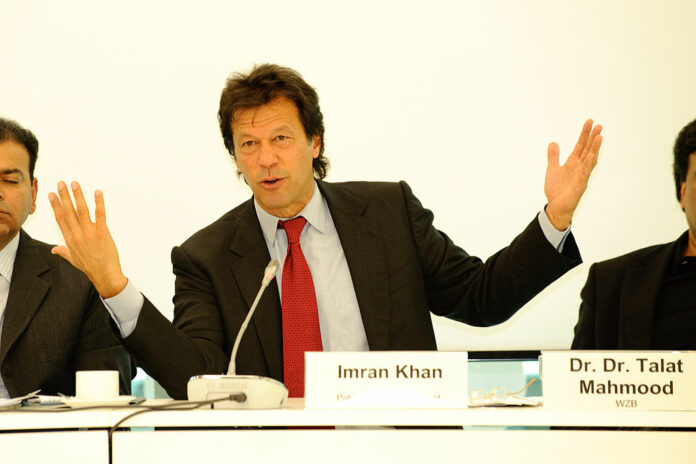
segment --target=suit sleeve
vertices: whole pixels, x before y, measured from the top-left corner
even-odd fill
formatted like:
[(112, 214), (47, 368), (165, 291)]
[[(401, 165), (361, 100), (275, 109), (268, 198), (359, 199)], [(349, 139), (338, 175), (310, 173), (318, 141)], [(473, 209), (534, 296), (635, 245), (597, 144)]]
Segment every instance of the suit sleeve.
[(580, 307), (578, 321), (575, 327), (575, 335), (570, 348), (576, 350), (585, 349), (597, 349), (595, 333), (595, 299), (596, 287), (595, 283), (596, 277), (596, 266), (594, 263), (590, 268), (587, 280), (581, 292), (581, 305)]
[(84, 370), (119, 370), (120, 394), (131, 394), (130, 382), (135, 372), (135, 366), (126, 350), (110, 329), (108, 313), (104, 309), (103, 304), (95, 289), (91, 287), (86, 300), (80, 332), (76, 339), (76, 343), (71, 360), (73, 371)]
[(433, 227), (433, 213), (423, 207), (405, 182), (401, 182), (414, 241), (418, 248), (430, 309), (433, 313), (476, 326), (488, 326), (498, 324), (506, 320), (533, 297), (553, 281), (582, 261), (572, 234), (568, 236), (561, 254), (546, 240), (536, 216), (523, 232), (514, 239), (508, 247), (504, 248), (483, 262), (455, 245), (448, 236)]
[(131, 335), (124, 340), (142, 367), (163, 386), (170, 396), (176, 399), (186, 399), (187, 395), (186, 386), (190, 376), (208, 374), (221, 374), (226, 371), (229, 358), (222, 350), (224, 335), (216, 298), (209, 278), (204, 271), (197, 267), (183, 249), (176, 247), (172, 250), (172, 261), (176, 277), (174, 302), (175, 306), (174, 322), (169, 322), (146, 297), (135, 329)]

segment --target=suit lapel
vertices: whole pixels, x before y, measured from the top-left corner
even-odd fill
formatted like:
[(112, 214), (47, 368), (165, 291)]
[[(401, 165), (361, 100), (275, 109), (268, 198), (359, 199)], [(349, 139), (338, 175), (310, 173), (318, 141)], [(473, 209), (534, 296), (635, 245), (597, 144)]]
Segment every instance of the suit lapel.
[(12, 274), (9, 294), (5, 311), (2, 329), (2, 337), (0, 337), (0, 365), (2, 364), (8, 352), (29, 324), (51, 285), (38, 276), (49, 269), (48, 265), (40, 254), (32, 239), (22, 230), (20, 230), (20, 238)]
[[(270, 260), (270, 257), (254, 207), (253, 200), (249, 200), (242, 211), (230, 246), (230, 250), (234, 256), (232, 260), (231, 269), (246, 304), (245, 314), (249, 311), (259, 290), (264, 270)], [(278, 334), (282, 333), (280, 301), (277, 285), (273, 282), (265, 291), (257, 307), (250, 324), (255, 330), (259, 339), (272, 377), (282, 378), (283, 369), (282, 360), (282, 346)]]
[(633, 349), (650, 349), (654, 324), (655, 307), (661, 286), (668, 266), (676, 252), (677, 241), (667, 245), (644, 258), (643, 265), (628, 270), (622, 286), (619, 313), (619, 333), (618, 348), (629, 346)]
[(346, 258), (360, 310), (370, 350), (386, 350), (390, 347), (389, 332), (389, 303), (387, 270), (383, 247), (377, 232), (379, 226), (367, 214), (369, 206), (365, 200), (354, 195), (337, 185), (319, 181), (318, 185), (326, 200)]

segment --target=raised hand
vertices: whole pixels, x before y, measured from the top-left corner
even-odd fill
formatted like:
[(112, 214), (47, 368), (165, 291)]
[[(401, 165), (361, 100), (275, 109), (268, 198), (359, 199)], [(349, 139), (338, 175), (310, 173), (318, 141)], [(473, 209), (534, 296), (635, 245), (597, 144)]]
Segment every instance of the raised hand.
[(66, 184), (61, 181), (57, 185), (58, 195), (50, 192), (49, 199), (56, 219), (65, 241), (66, 246), (57, 246), (52, 249), (52, 254), (58, 254), (84, 273), (92, 283), (102, 298), (109, 298), (118, 294), (124, 289), (128, 281), (122, 271), (116, 246), (107, 227), (103, 193), (99, 190), (95, 191), (95, 221), (92, 220), (79, 183), (72, 182), (71, 187), (75, 201), (74, 207)]
[(601, 132), (603, 127), (599, 124), (593, 127), (593, 119), (588, 119), (584, 124), (575, 147), (563, 166), (559, 165), (559, 147), (554, 141), (548, 145), (548, 163), (546, 173), (544, 191), (548, 201), (546, 212), (549, 219), (556, 229), (565, 230), (569, 225), (575, 210), (587, 186), (591, 172), (597, 163), (598, 155), (602, 140)]

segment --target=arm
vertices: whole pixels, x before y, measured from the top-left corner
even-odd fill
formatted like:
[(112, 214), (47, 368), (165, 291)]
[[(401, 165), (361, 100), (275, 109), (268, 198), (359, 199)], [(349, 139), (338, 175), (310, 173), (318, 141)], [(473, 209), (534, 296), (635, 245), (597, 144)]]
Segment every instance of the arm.
[(411, 191), (408, 185), (401, 183), (414, 242), (417, 247), (427, 293), (430, 309), (433, 313), (476, 326), (490, 326), (503, 322), (549, 284), (582, 261), (572, 234), (566, 240), (563, 251), (559, 253), (543, 234), (538, 219), (534, 218), (524, 231), (512, 241), (510, 245), (488, 258), (485, 263), (456, 246), (447, 235), (433, 228), (433, 212), (424, 208)]
[[(407, 187), (405, 193), (410, 218), (416, 243), (421, 244), (420, 251), (431, 310), (435, 313), (470, 324), (482, 326), (497, 324), (506, 320), (540, 291), (582, 260), (571, 235), (566, 237), (559, 255), (542, 232), (539, 220), (535, 220), (507, 247), (492, 256), (484, 263), (455, 246), (448, 237), (432, 227), (432, 212), (423, 209)], [(548, 202), (545, 212), (554, 228), (561, 231), (568, 229), (575, 210), (584, 192), (597, 159), (602, 140), (600, 125), (593, 126), (593, 120), (586, 120), (575, 147), (563, 166), (558, 163), (559, 148), (555, 142), (548, 147), (548, 164), (545, 181), (545, 192)]]
[(170, 396), (176, 399), (185, 399), (187, 382), (191, 376), (207, 374), (223, 374), (226, 370), (230, 358), (223, 351), (223, 331), (216, 299), (210, 282), (204, 272), (199, 269), (181, 248), (175, 247), (172, 251), (172, 262), (176, 276), (174, 322), (169, 322), (146, 298), (141, 310), (137, 325), (133, 333), (123, 340), (126, 345), (136, 357), (140, 365), (167, 390)]
[[(217, 308), (208, 304), (206, 289), (199, 286), (206, 279), (187, 260), (183, 252), (177, 253), (176, 248), (172, 255), (174, 267), (177, 277), (177, 294), (181, 291), (192, 295), (193, 300), (199, 299), (201, 304), (192, 304), (190, 308), (175, 309), (177, 315), (189, 314), (196, 324), (171, 324), (146, 298), (140, 309), (136, 311), (137, 321), (135, 328), (123, 341), (142, 366), (175, 398), (186, 398), (186, 383), (191, 375), (224, 372), (227, 365), (227, 358), (216, 338), (208, 336), (211, 332), (220, 331), (220, 326), (215, 317), (205, 316), (211, 313), (217, 314)], [(116, 296), (125, 289), (128, 280), (122, 271), (116, 246), (107, 227), (104, 200), (102, 192), (95, 192), (95, 222), (91, 221), (88, 209), (79, 184), (73, 181), (71, 187), (75, 200), (74, 208), (66, 185), (62, 182), (58, 184), (58, 195), (51, 193), (49, 197), (57, 221), (65, 240), (66, 246), (54, 247), (52, 251), (67, 260), (87, 276), (102, 298), (106, 299)], [(212, 324), (210, 330), (200, 330), (200, 325)], [(118, 313), (113, 317), (118, 320)]]

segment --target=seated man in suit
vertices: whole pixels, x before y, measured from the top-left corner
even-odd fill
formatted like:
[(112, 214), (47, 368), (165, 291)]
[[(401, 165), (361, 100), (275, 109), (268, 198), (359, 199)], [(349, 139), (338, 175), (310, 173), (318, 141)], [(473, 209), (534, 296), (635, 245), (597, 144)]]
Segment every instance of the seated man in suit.
[(579, 251), (567, 228), (596, 161), (601, 142), (600, 127), (587, 120), (575, 149), (564, 166), (559, 166), (557, 144), (550, 144), (546, 188), (548, 205), (512, 243), (482, 264), (433, 227), (433, 214), (422, 206), (406, 183), (362, 182), (332, 183), (323, 181), (329, 164), (324, 155), (324, 126), (317, 93), (293, 69), (267, 64), (255, 67), (249, 74), (233, 74), (222, 93), (218, 115), (224, 143), (254, 195), (171, 251), (175, 276), (174, 319), (171, 324), (140, 294), (122, 272), (115, 246), (106, 226), (103, 193), (95, 191), (95, 219), (92, 223), (79, 183), (71, 183), (75, 209), (66, 184), (58, 183), (58, 194), (50, 194), (51, 204), (67, 245), (53, 250), (84, 271), (106, 302), (118, 326), (124, 343), (148, 372), (175, 398), (185, 398), (187, 380), (194, 375), (225, 372), (235, 337), (257, 293), (266, 264), (273, 258), (281, 262), (277, 280), (265, 293), (238, 351), (236, 373), (268, 376), (285, 382), (292, 397), (303, 396), (304, 351), (323, 350), (436, 350), (430, 312), (482, 327), (502, 322), (556, 278), (580, 262)]
[(75, 372), (79, 370), (120, 370), (121, 393), (130, 393), (131, 363), (129, 355), (112, 333), (109, 321), (98, 294), (85, 276), (66, 261), (51, 253), (52, 246), (33, 239), (21, 228), (28, 215), (34, 212), (38, 183), (33, 173), (38, 153), (38, 141), (33, 133), (12, 121), (0, 117), (0, 398), (18, 397), (40, 389), (42, 394), (58, 394), (75, 395)]
[(591, 266), (586, 283), (581, 293), (582, 301), (572, 344), (572, 349), (622, 349), (691, 350), (696, 348), (696, 304), (693, 297), (696, 286), (696, 120), (683, 127), (675, 142), (673, 170), (677, 197), (686, 216), (688, 228), (677, 240), (666, 244), (650, 246)]

